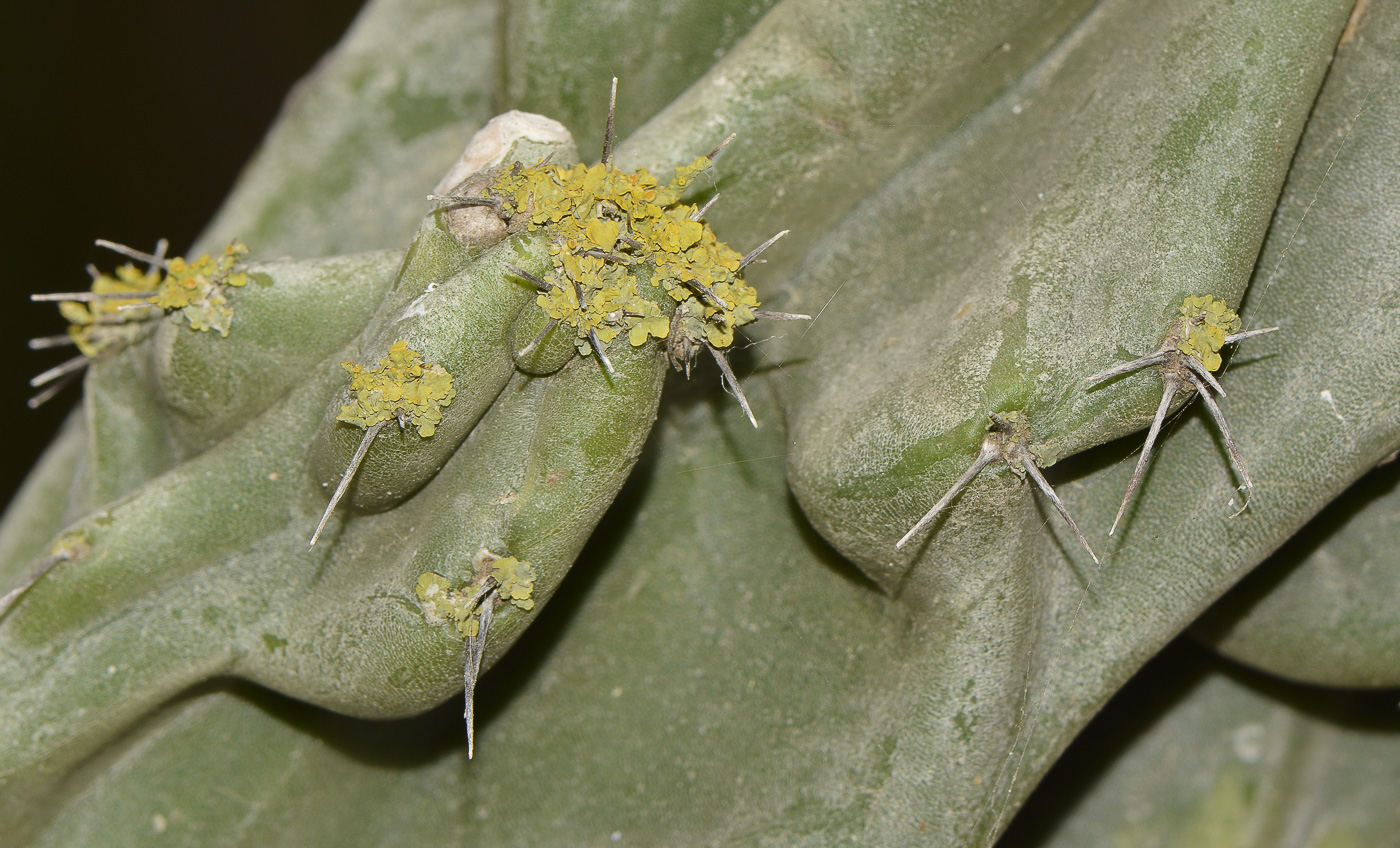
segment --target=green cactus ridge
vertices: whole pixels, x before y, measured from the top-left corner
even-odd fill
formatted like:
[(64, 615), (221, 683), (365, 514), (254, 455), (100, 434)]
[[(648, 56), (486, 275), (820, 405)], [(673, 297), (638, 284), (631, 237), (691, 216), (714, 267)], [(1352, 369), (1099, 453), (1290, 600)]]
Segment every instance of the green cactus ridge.
[[(118, 247), (128, 263), (57, 299), (69, 330), (32, 346), (77, 345), (79, 358), (42, 374), (40, 401), (81, 373), (82, 399), (0, 526), (0, 826), (16, 846), (182, 844), (833, 845), (1047, 848), (1052, 845), (1268, 842), (1299, 833), (1369, 845), (1395, 832), (1394, 705), (1346, 689), (1395, 685), (1394, 465), (1355, 482), (1400, 445), (1400, 334), (1396, 327), (1400, 186), (1400, 6), (1339, 0), (1052, 1), (678, 0), (647, 16), (623, 0), (371, 0), (343, 43), (289, 103), (224, 209), (185, 260)], [(603, 128), (602, 157), (585, 161), (573, 139)], [(677, 380), (708, 357), (720, 379)], [(1069, 779), (1036, 787), (1058, 761)]]

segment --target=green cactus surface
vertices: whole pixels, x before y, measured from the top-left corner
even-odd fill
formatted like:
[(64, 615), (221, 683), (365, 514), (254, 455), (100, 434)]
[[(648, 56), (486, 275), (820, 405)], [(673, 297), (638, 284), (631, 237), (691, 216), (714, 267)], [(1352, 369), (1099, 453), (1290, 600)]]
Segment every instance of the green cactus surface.
[(1394, 834), (1400, 720), (1371, 689), (1400, 686), (1396, 550), (1400, 383), (1400, 6), (1361, 0), (678, 1), (647, 10), (618, 0), (371, 0), (342, 42), (298, 89), (220, 212), (184, 258), (130, 250), (85, 291), (52, 295), (70, 329), (34, 346), (76, 345), (78, 356), (35, 379), (48, 397), (81, 369), (82, 398), (0, 523), (0, 822), (13, 845), (763, 845), (768, 846), (1375, 845)]

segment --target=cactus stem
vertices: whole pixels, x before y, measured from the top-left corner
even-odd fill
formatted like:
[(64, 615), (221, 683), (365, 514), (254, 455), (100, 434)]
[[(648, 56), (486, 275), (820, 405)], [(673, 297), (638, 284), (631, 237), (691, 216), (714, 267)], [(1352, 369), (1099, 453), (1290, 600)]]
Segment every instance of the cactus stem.
[[(702, 206), (698, 207), (690, 214), (689, 219), (693, 221), (699, 221), (719, 198), (719, 193), (715, 192)], [(731, 139), (734, 137), (731, 134)]]
[(310, 547), (314, 547), (336, 507), (346, 491), (374, 439), (389, 421), (381, 421), (368, 428), (339, 483), (310, 541)]
[(154, 254), (146, 253), (124, 245), (103, 239), (97, 239), (94, 243), (98, 246), (135, 260), (146, 262), (151, 270), (159, 268), (168, 270), (168, 263), (165, 258), (165, 254), (168, 249), (168, 242), (164, 239), (159, 240)]
[(560, 323), (558, 319), (550, 319), (544, 326), (533, 340), (525, 347), (516, 353), (516, 358), (522, 358), (528, 356), (534, 352), (552, 330)]
[(1155, 444), (1171, 402), (1181, 385), (1181, 378), (1173, 371), (1167, 371), (1164, 376), (1164, 390), (1157, 410), (1150, 428), (1143, 448), (1129, 485), (1109, 533), (1113, 535), (1127, 507), (1149, 461)]
[(724, 377), (753, 427), (757, 428), (758, 424), (745, 395), (725, 355), (713, 346), (706, 344), (707, 348), (720, 368)]
[(771, 237), (746, 255), (742, 259), (737, 270), (742, 270), (750, 264), (751, 264), (768, 248), (790, 232), (789, 230), (783, 230)]
[(70, 359), (35, 376), (29, 381), (29, 385), (34, 388), (38, 388), (59, 378), (76, 372), (87, 366), (89, 359), (82, 355)]
[(605, 166), (611, 165), (612, 153), (614, 138), (614, 125), (618, 78), (614, 76), (611, 81), (611, 87), (603, 148), (600, 161)]
[(506, 265), (507, 270), (512, 274), (531, 283), (540, 291), (546, 293), (552, 290), (554, 286), (542, 278), (511, 265)]

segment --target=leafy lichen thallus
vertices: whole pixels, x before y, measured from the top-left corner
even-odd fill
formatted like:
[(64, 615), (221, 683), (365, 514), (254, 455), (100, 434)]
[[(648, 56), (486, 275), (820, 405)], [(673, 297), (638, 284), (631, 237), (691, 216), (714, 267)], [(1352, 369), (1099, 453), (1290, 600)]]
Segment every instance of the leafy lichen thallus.
[(1096, 563), (1100, 562), (1084, 535), (1041, 471), (1041, 464), (1051, 464), (1055, 458), (1047, 447), (1035, 445), (1029, 422), (1022, 413), (1012, 411), (1000, 413), (988, 412), (990, 423), (982, 447), (972, 465), (934, 505), (896, 544), (896, 549), (901, 549), (923, 530), (986, 468), (994, 462), (1003, 461), (1020, 477), (1028, 476), (1049, 500)]
[[(743, 256), (717, 239), (703, 217), (720, 195), (697, 207), (682, 200), (698, 175), (709, 170), (736, 135), (732, 134), (707, 155), (676, 169), (670, 183), (662, 185), (643, 168), (634, 173), (613, 167), (614, 127), (617, 81), (613, 79), (601, 159), (596, 166), (515, 165), (503, 171), (481, 195), (455, 194), (429, 197), (440, 204), (490, 207), (510, 231), (543, 229), (550, 234), (551, 270), (543, 277), (509, 265), (510, 274), (533, 285), (549, 318), (533, 341), (516, 353), (517, 360), (531, 355), (557, 327), (573, 330), (579, 356), (594, 356), (609, 377), (615, 370), (605, 348), (620, 334), (637, 347), (654, 338), (665, 339), (668, 362), (688, 375), (698, 353), (707, 349), (722, 372), (722, 379), (755, 427), (757, 422), (727, 357), (736, 329), (758, 320), (810, 320), (806, 315), (760, 310), (756, 291), (742, 279), (741, 273), (786, 233), (785, 229)], [(637, 292), (637, 280), (626, 268), (640, 264), (652, 267), (651, 284), (662, 288), (676, 306), (669, 319), (655, 302)]]
[(1254, 485), (1213, 392), (1223, 397), (1226, 393), (1213, 374), (1222, 365), (1220, 350), (1226, 345), (1277, 330), (1272, 327), (1241, 332), (1242, 320), (1225, 302), (1208, 295), (1186, 297), (1179, 310), (1180, 314), (1157, 351), (1098, 373), (1087, 379), (1090, 389), (1108, 380), (1154, 365), (1160, 366), (1164, 384), (1163, 393), (1127, 491), (1118, 510), (1110, 535), (1116, 530), (1150, 460), (1154, 446), (1171, 404), (1179, 392), (1197, 392), (1219, 428), (1230, 458), (1242, 481), (1247, 497)]

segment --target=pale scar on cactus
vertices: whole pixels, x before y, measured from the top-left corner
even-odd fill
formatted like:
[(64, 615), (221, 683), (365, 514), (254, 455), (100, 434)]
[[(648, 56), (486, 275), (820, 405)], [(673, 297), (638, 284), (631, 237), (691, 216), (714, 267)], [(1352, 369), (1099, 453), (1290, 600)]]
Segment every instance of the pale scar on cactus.
[(533, 609), (535, 574), (530, 564), (513, 557), (499, 557), (484, 549), (477, 556), (474, 564), (477, 577), (471, 586), (456, 590), (449, 579), (435, 572), (425, 572), (419, 576), (415, 593), (425, 617), (432, 624), (453, 624), (466, 642), (466, 658), (464, 669), (465, 708), (464, 712), (468, 741), (468, 759), (474, 757), (474, 692), (485, 644), (497, 605), (508, 603), (526, 611)]
[(1277, 330), (1273, 327), (1241, 332), (1242, 320), (1225, 302), (1208, 295), (1188, 296), (1179, 307), (1179, 314), (1157, 351), (1095, 374), (1086, 380), (1090, 387), (1152, 365), (1160, 366), (1164, 384), (1163, 393), (1133, 475), (1109, 533), (1115, 532), (1150, 460), (1154, 446), (1172, 402), (1179, 391), (1197, 391), (1219, 428), (1231, 460), (1239, 474), (1246, 492), (1253, 489), (1253, 483), (1221, 410), (1211, 392), (1225, 397), (1225, 391), (1213, 374), (1223, 364), (1220, 352), (1226, 345)]
[[(508, 232), (544, 232), (548, 238), (551, 270), (544, 278), (513, 267), (511, 272), (540, 291), (535, 301), (549, 318), (534, 339), (515, 354), (518, 360), (532, 354), (557, 327), (570, 329), (579, 356), (595, 355), (606, 372), (614, 373), (606, 348), (621, 334), (636, 348), (653, 338), (665, 340), (668, 359), (676, 370), (687, 373), (701, 349), (709, 351), (752, 424), (758, 425), (725, 352), (733, 346), (736, 329), (760, 319), (809, 320), (811, 316), (759, 310), (757, 292), (742, 279), (742, 271), (788, 231), (778, 233), (747, 254), (740, 254), (718, 239), (703, 217), (716, 195), (704, 207), (681, 202), (699, 175), (710, 169), (733, 135), (708, 154), (678, 168), (664, 187), (644, 167), (633, 174), (612, 166), (616, 82), (614, 78), (601, 161), (592, 167), (554, 165), (544, 160), (528, 168), (517, 163), (497, 176), (480, 195), (430, 195), (442, 204), (489, 207), (506, 223)], [(639, 285), (659, 288), (676, 304), (669, 318), (658, 304), (639, 291)]]
[(420, 438), (431, 438), (441, 420), (443, 407), (449, 406), (456, 394), (451, 375), (442, 366), (424, 362), (419, 352), (408, 348), (406, 341), (400, 340), (390, 346), (388, 354), (370, 369), (351, 361), (342, 362), (342, 367), (350, 374), (352, 403), (342, 407), (337, 419), (366, 429), (365, 434), (342, 477), (310, 541), (312, 547), (316, 543), (374, 439), (390, 421), (396, 421), (401, 428), (417, 427)]
[(1051, 447), (1035, 444), (1029, 421), (1021, 412), (1009, 411), (1001, 413), (988, 412), (990, 423), (980, 451), (970, 467), (934, 505), (896, 544), (896, 549), (901, 549), (923, 530), (986, 468), (994, 462), (1003, 461), (1017, 476), (1028, 476), (1049, 500), (1096, 563), (1099, 559), (1063, 503), (1042, 473), (1041, 468), (1054, 463), (1059, 457)]
[(246, 286), (249, 275), (240, 267), (250, 248), (235, 239), (216, 260), (207, 253), (192, 261), (179, 257), (166, 259), (167, 241), (161, 240), (151, 254), (100, 239), (97, 244), (146, 265), (144, 272), (130, 262), (108, 275), (91, 266), (87, 267), (92, 280), (90, 291), (31, 295), (31, 301), (59, 302), (59, 311), (70, 325), (66, 334), (31, 339), (30, 349), (44, 349), (74, 344), (81, 354), (34, 377), (29, 384), (35, 388), (48, 387), (27, 402), (33, 409), (50, 399), (93, 360), (139, 342), (149, 330), (152, 319), (166, 313), (179, 312), (193, 331), (215, 330), (227, 338), (233, 319), (233, 307), (229, 304), (228, 289)]

